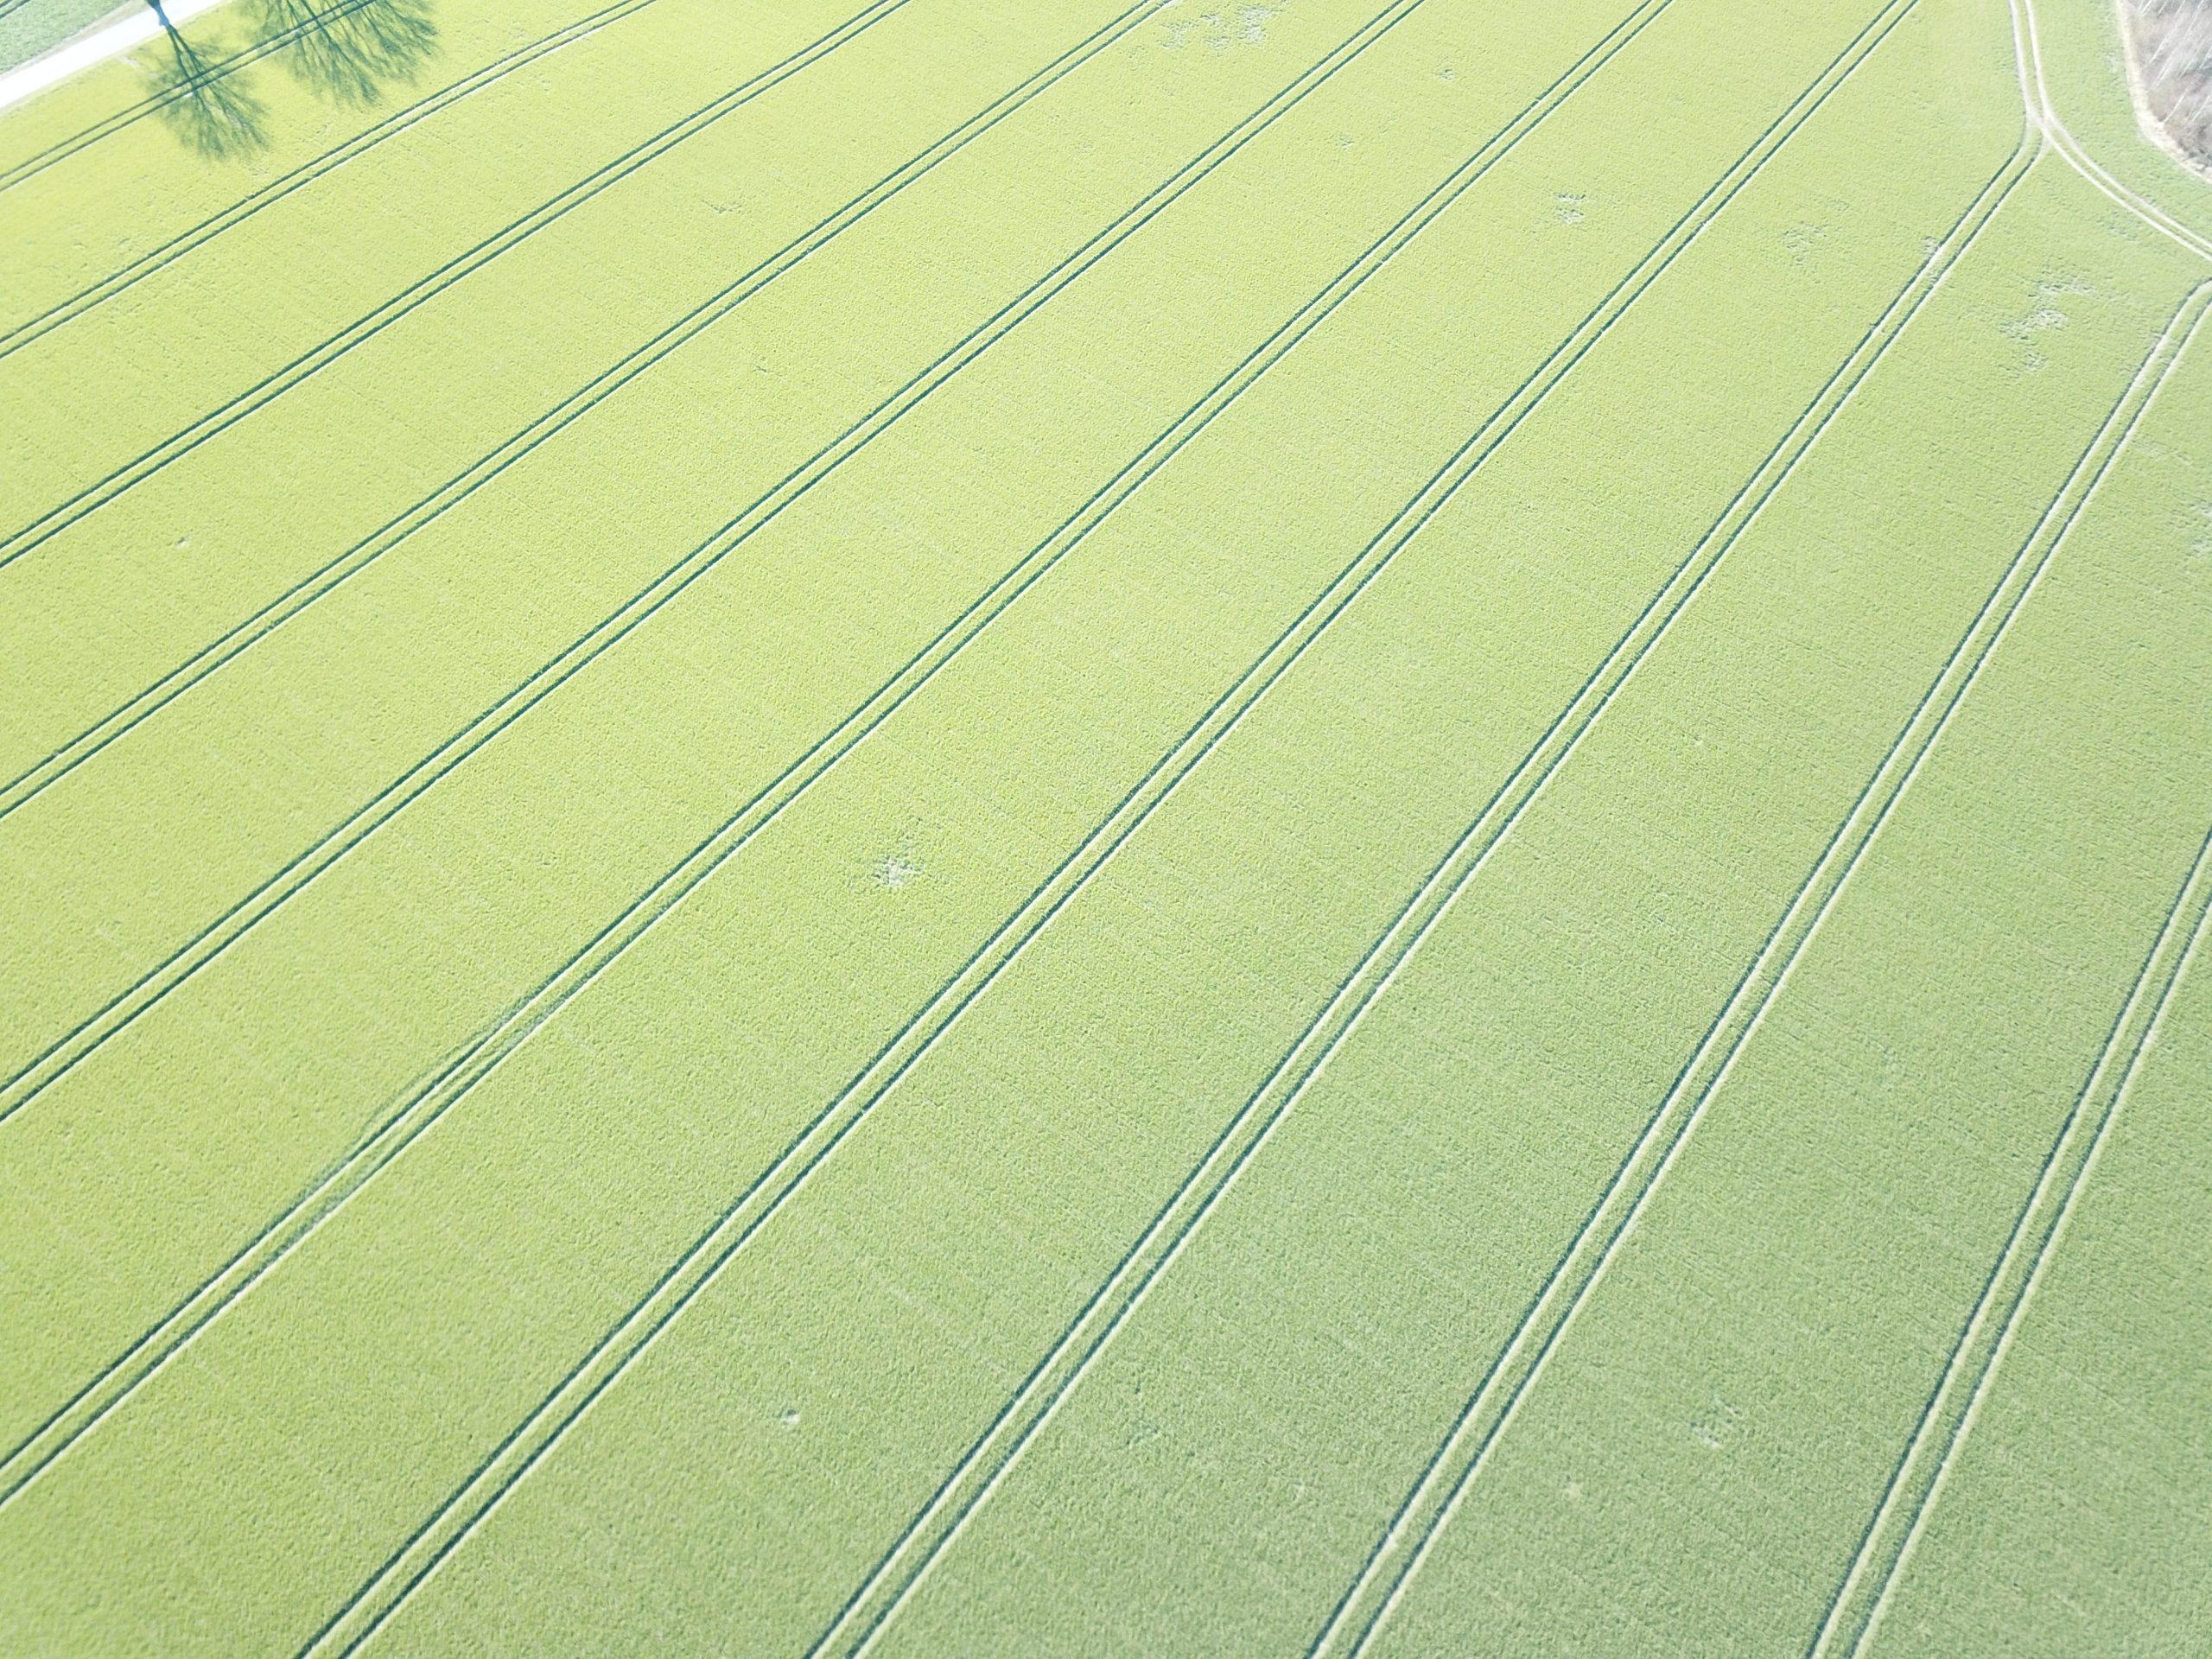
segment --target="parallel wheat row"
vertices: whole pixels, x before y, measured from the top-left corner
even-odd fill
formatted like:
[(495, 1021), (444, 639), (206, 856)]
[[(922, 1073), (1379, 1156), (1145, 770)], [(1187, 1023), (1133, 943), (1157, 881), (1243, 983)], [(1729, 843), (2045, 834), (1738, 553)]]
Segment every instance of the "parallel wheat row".
[[(853, 1656), (870, 1649), (1268, 1143), (1278, 1128), (2047, 151), (2170, 240), (2211, 254), (2212, 246), (2105, 175), (2051, 111), (2027, 0), (2012, 0), (2029, 126), (2018, 148), (1961, 214), (1367, 948), (815, 1640), (811, 1652)], [(1919, 1), (1889, 0), (764, 1169), (334, 1613), (302, 1650), (350, 1654), (372, 1637), (815, 1175), (1873, 53)], [(620, 913), (382, 1114), (361, 1141), (0, 1461), (3, 1507), (180, 1353), (927, 685), (1674, 3), (1641, 0), (948, 623)], [(1764, 942), (1360, 1564), (1309, 1651), (1369, 1650), (2212, 308), (2212, 282), (2179, 307), (1905, 721)], [(719, 528), (0, 1085), (0, 1122), (26, 1107), (556, 691), (607, 654), (1421, 7), (1394, 0)], [(1809, 1659), (1862, 1650), (1971, 1425), (2139, 1065), (2212, 918), (2212, 838), (2200, 849), (1978, 1296), (1808, 1648)], [(0, 789), (0, 817), (43, 791), (518, 462), (1176, 0), (1138, 0)], [(907, 3), (880, 0), (466, 248), (324, 340), (0, 541), (0, 570), (717, 121), (831, 54)], [(643, 10), (654, 0), (619, 0), (492, 60), (270, 181), (1, 336), (0, 359), (128, 290), (260, 211), (548, 54)], [(163, 101), (142, 100), (0, 174), (0, 192), (122, 130)], [(307, 23), (223, 60), (219, 73), (280, 48)]]

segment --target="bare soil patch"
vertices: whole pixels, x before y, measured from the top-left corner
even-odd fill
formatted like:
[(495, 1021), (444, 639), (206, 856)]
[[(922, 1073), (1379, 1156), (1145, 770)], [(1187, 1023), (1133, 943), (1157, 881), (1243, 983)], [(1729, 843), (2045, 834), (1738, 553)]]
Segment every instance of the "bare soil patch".
[(2212, 0), (2117, 0), (2129, 85), (2140, 125), (2152, 140), (2201, 175), (2212, 180)]

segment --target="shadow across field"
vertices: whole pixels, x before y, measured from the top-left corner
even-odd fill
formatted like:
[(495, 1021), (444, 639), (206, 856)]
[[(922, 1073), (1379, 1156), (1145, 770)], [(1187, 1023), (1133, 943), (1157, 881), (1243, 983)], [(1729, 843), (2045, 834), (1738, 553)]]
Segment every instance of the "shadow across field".
[(433, 0), (245, 0), (248, 41), (238, 49), (194, 45), (171, 20), (160, 0), (147, 0), (163, 31), (161, 56), (147, 74), (161, 117), (187, 150), (211, 162), (243, 158), (267, 149), (272, 141), (268, 109), (255, 86), (260, 67), (272, 63), (315, 95), (342, 106), (367, 109), (381, 102), (389, 88), (412, 83), (441, 48)]

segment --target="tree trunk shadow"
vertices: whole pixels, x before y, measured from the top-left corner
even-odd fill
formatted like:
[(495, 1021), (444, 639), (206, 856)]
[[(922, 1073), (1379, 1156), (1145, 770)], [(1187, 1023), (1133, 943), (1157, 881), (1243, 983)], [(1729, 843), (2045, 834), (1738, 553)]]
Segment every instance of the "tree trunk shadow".
[(159, 114), (188, 150), (208, 160), (230, 159), (265, 149), (270, 142), (265, 109), (239, 66), (226, 57), (212, 60), (188, 40), (168, 16), (160, 0), (147, 0), (164, 34), (168, 60), (150, 72)]

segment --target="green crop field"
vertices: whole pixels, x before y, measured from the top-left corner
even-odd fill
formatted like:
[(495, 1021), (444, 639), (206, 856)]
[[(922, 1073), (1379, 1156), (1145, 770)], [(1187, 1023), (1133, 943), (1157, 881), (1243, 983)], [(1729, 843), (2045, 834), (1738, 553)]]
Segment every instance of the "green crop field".
[[(2212, 1647), (2212, 174), (2151, 110), (2141, 41), (2196, 0), (226, 0), (0, 112), (0, 1656), (2190, 1656)], [(0, 0), (0, 64), (100, 18), (78, 0)], [(2162, 47), (2158, 107), (2196, 96)]]

